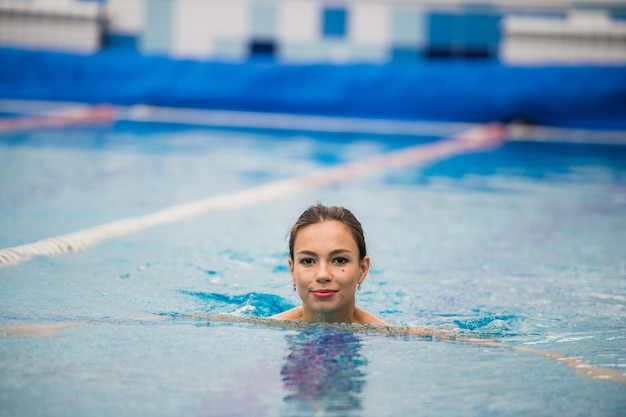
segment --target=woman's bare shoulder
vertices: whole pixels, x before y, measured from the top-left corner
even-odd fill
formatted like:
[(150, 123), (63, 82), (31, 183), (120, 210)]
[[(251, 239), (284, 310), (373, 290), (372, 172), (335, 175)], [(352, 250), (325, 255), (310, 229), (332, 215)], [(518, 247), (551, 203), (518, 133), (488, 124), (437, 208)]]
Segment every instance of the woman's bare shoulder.
[(359, 324), (368, 324), (384, 326), (388, 326), (388, 324), (371, 313), (367, 311), (357, 307), (355, 310), (355, 316), (354, 314), (355, 319), (354, 323)]
[(270, 316), (270, 318), (280, 320), (298, 320), (302, 319), (302, 307), (298, 306), (291, 309), (272, 316)]
[[(354, 318), (352, 322), (354, 324), (370, 324), (374, 325), (387, 326), (387, 323), (386, 323), (374, 315), (360, 308), (356, 308), (354, 312)], [(275, 315), (268, 317), (272, 319), (283, 320), (303, 320), (303, 313), (302, 306), (298, 306), (291, 309)]]

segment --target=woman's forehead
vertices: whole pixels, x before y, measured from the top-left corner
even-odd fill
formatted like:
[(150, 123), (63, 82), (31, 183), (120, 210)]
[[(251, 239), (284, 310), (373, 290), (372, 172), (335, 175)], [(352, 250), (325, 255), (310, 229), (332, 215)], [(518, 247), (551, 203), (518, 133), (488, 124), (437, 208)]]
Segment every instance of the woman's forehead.
[(303, 227), (297, 234), (294, 244), (295, 247), (313, 247), (334, 246), (339, 245), (345, 249), (354, 250), (357, 246), (349, 227), (338, 221), (332, 220), (313, 224)]

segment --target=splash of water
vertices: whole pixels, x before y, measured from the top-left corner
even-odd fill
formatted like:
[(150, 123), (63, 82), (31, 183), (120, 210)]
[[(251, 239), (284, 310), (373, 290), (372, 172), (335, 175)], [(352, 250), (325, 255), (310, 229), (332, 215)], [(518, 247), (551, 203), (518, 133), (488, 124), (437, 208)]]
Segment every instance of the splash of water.
[(254, 292), (238, 295), (231, 295), (208, 292), (199, 292), (183, 290), (177, 292), (194, 297), (202, 303), (201, 312), (211, 314), (232, 314), (242, 316), (267, 317), (284, 311), (294, 307), (293, 303), (279, 296), (272, 294)]

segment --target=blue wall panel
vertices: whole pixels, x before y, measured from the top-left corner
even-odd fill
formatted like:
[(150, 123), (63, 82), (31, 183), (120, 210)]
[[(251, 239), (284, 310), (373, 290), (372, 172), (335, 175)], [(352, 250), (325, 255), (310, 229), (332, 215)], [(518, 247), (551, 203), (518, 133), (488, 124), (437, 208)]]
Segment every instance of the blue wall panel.
[(429, 15), (427, 48), (443, 55), (448, 54), (461, 56), (465, 55), (478, 54), (488, 55), (496, 53), (500, 39), (500, 16), (495, 14), (468, 13), (464, 14), (440, 13), (433, 13)]
[(326, 37), (345, 37), (347, 31), (348, 17), (348, 13), (345, 8), (327, 7), (322, 10), (322, 34)]

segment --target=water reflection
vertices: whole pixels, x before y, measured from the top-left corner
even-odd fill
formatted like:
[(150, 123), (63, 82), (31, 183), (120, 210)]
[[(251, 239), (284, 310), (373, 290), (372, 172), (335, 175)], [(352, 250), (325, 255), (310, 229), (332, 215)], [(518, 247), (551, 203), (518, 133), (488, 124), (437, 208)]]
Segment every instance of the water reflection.
[(361, 354), (361, 341), (358, 336), (350, 332), (331, 329), (308, 329), (299, 333), (286, 336), (290, 351), (281, 373), (285, 389), (289, 394), (284, 397), (288, 415), (318, 413), (332, 415), (344, 415), (352, 411), (361, 409), (361, 394), (364, 388), (366, 375), (363, 369), (367, 361)]

